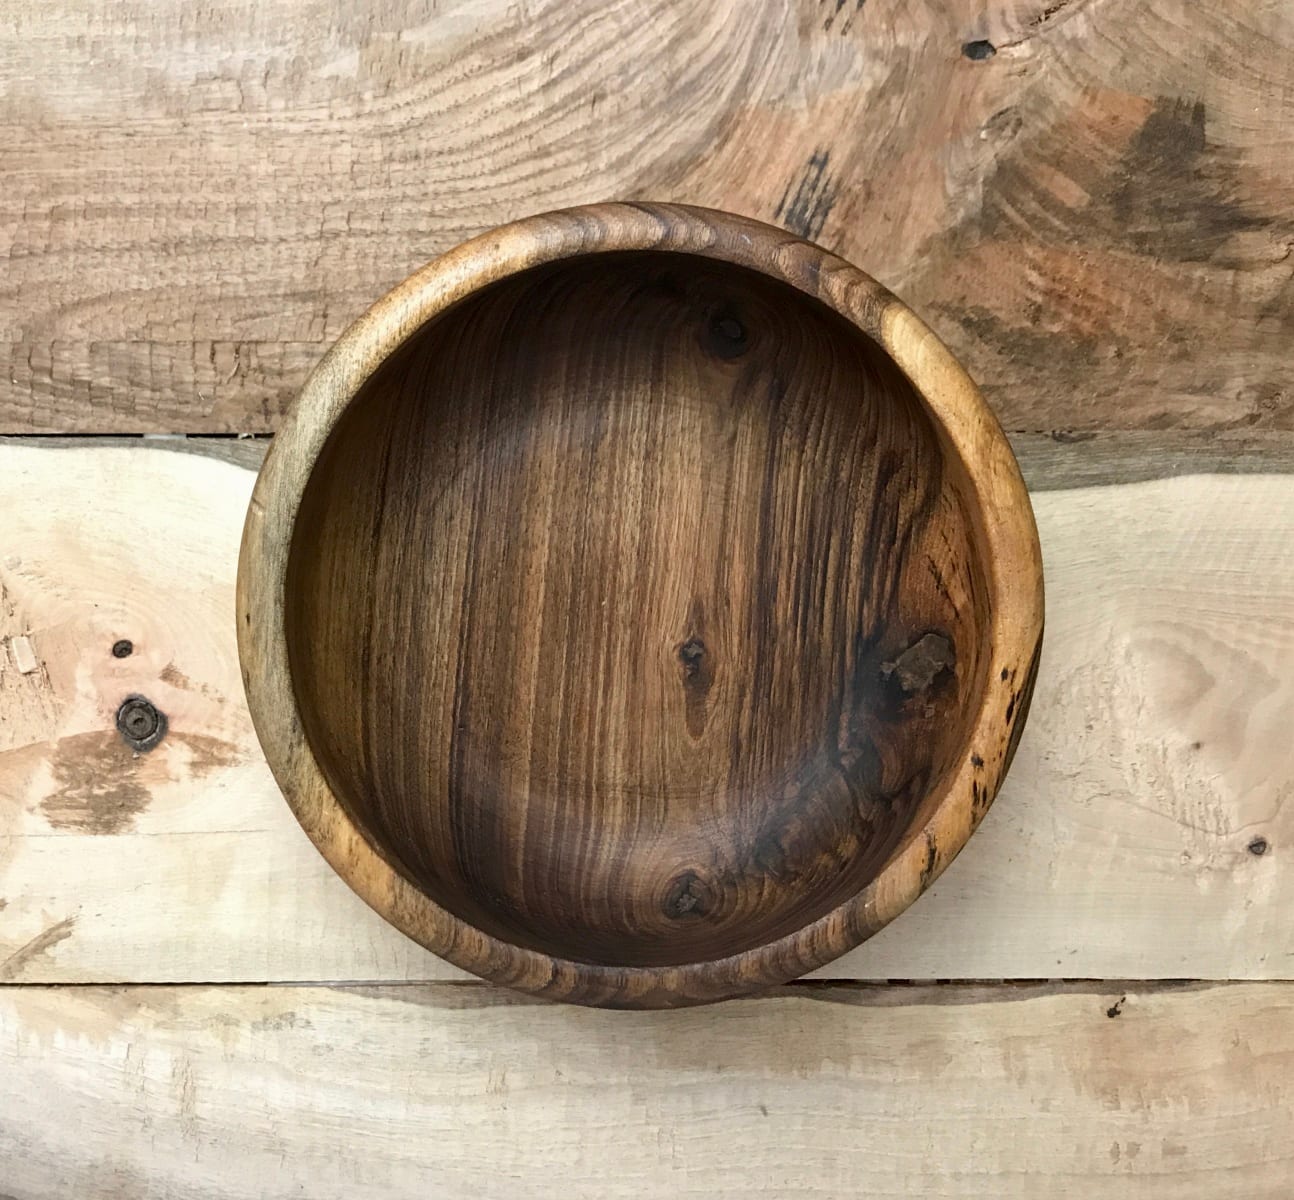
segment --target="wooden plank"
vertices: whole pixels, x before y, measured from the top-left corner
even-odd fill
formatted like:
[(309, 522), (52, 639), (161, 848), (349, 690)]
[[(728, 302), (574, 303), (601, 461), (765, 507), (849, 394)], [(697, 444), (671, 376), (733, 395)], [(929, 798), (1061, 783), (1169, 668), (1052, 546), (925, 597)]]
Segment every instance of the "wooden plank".
[[(0, 968), (11, 982), (386, 980), (458, 977), (446, 966), (391, 931), (336, 879), (296, 827), (259, 754), (243, 704), (231, 625), (237, 541), (253, 474), (244, 467), (136, 443), (51, 449), (41, 442), (0, 444), (0, 508), (8, 519), (0, 548), (0, 638), (27, 637), (38, 668), (23, 674), (0, 654)], [(825, 974), (861, 978), (1285, 978), (1294, 973), (1294, 927), (1284, 918), (1294, 900), (1294, 782), (1294, 560), (1294, 475), (1190, 475), (1035, 494), (1049, 594), (1047, 641), (1030, 724), (1004, 792), (962, 855), (913, 910)], [(131, 758), (113, 731), (113, 712), (128, 694), (145, 695), (169, 716), (170, 733), (149, 756)], [(111, 647), (125, 637), (135, 646), (129, 658), (113, 658)], [(1067, 448), (1088, 456), (1094, 442)]]
[[(0, 427), (7, 431), (150, 432), (172, 430), (252, 431), (272, 428), (326, 348), (323, 341), (176, 341), (174, 335), (154, 336), (142, 330), (129, 330), (138, 340), (84, 341), (55, 334), (48, 342), (39, 342), (39, 327), (23, 326), (20, 333), (25, 340), (0, 344), (0, 363), (7, 372), (0, 384)], [(0, 311), (16, 301), (0, 293)], [(4, 217), (0, 215), (0, 238), (4, 238)], [(124, 280), (116, 286), (129, 290), (131, 284)]]
[[(15, 979), (264, 979), (458, 977), (373, 915), (333, 874), (295, 824), (263, 760), (243, 700), (233, 627), (235, 558), (253, 473), (223, 462), (158, 450), (141, 441), (108, 448), (57, 449), (9, 444), (0, 449), (0, 509), (7, 517), (0, 549), (0, 637), (26, 636), (40, 662), (38, 672), (0, 674), (0, 980)], [(132, 693), (147, 697), (168, 717), (168, 735), (149, 755), (134, 756), (114, 730), (115, 709)], [(117, 659), (111, 650), (122, 638), (131, 641), (131, 655)]]
[(7, 183), (0, 197), (0, 431), (270, 431), (317, 354), (370, 302), (426, 259), (485, 227), (537, 210), (610, 197), (691, 201), (776, 221), (835, 248), (891, 286), (934, 324), (985, 386), (1008, 428), (1294, 427), (1294, 244), (1287, 215), (1294, 206), (1294, 8), (1282, 0), (1015, 0), (989, 8), (959, 0), (768, 0), (696, 4), (683, 0), (422, 0), (350, 6), (338, 0), (231, 0), (200, 6), (10, 0), (0, 50), (0, 129)]
[(1287, 1200), (1294, 1171), (1294, 1110), (1285, 1101), (1294, 1064), (1294, 987), (1251, 983), (1168, 990), (965, 988), (802, 989), (706, 1009), (631, 1015), (505, 1001), (485, 987), (0, 989), (0, 1159), (6, 1191), (27, 1200), (81, 1195), (389, 1197), (447, 1196), (515, 1200), (554, 1194), (592, 1200), (677, 1196), (1026, 1198), (1099, 1196), (1106, 1200)]

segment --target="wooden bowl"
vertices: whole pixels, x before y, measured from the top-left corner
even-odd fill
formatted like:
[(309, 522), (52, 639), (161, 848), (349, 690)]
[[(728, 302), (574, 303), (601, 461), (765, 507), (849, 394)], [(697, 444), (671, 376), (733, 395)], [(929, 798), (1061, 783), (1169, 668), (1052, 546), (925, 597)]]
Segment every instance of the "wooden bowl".
[(1040, 558), (1031, 507), (1008, 443), (965, 372), (908, 309), (857, 268), (786, 232), (729, 214), (667, 205), (607, 204), (533, 217), (477, 237), (412, 276), (355, 323), (315, 370), (272, 446), (250, 503), (238, 578), (240, 648), (250, 708), (268, 760), (301, 824), (338, 873), (389, 922), (455, 964), (496, 982), (565, 1001), (655, 1008), (714, 1000), (789, 980), (856, 946), (913, 901), (963, 845), (995, 795), (1026, 717), (1043, 622)]

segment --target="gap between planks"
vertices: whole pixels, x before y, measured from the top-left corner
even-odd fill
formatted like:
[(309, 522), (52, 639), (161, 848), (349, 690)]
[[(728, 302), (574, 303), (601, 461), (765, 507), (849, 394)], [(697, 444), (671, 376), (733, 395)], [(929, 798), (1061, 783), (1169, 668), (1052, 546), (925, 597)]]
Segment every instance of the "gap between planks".
[[(735, 999), (766, 1001), (807, 996), (820, 998), (838, 993), (876, 998), (891, 993), (908, 998), (912, 1003), (925, 1003), (935, 996), (947, 996), (947, 1002), (960, 1002), (955, 998), (1016, 999), (1047, 995), (1104, 995), (1108, 993), (1171, 993), (1263, 985), (1285, 987), (1294, 984), (1294, 978), (1256, 980), (1073, 978), (919, 979), (859, 980), (807, 977)], [(459, 979), (234, 980), (137, 981), (128, 979), (56, 982), (12, 980), (0, 982), (0, 994), (7, 990), (162, 989), (176, 991), (212, 989), (242, 990), (308, 988), (365, 991), (414, 989), (429, 992), (480, 991), (482, 1003), (555, 1005), (554, 1001), (514, 991), (479, 979), (467, 977)]]
[[(1037, 431), (1007, 431), (1031, 493), (1132, 483), (1191, 474), (1249, 475), (1294, 473), (1294, 430), (1198, 431), (1109, 430), (1096, 432), (1063, 430)], [(0, 442), (53, 448), (83, 446), (141, 446), (210, 457), (257, 471), (274, 436), (270, 434), (192, 434), (64, 434), (0, 436)]]

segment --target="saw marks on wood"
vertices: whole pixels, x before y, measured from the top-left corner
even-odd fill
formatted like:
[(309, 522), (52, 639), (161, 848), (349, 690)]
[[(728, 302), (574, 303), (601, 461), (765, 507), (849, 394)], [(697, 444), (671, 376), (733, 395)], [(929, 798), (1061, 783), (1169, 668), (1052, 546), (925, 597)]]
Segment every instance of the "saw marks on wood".
[(270, 430), (324, 347), (373, 300), (429, 258), (484, 228), (539, 210), (610, 198), (688, 201), (777, 222), (836, 251), (893, 288), (933, 324), (983, 386), (1008, 429), (1294, 427), (1294, 228), (1294, 9), (1282, 0), (998, 0), (987, 6), (962, 0), (765, 0), (694, 5), (683, 0), (379, 2), (354, 12), (335, 0), (163, 10), (127, 2), (77, 14), (16, 0), (22, 35), (0, 43), (0, 124), (8, 184), (0, 201), (0, 429), (80, 432)]
[(7, 1188), (19, 1196), (86, 1195), (235, 1197), (302, 1194), (316, 1198), (466, 1196), (495, 1200), (550, 1196), (557, 1177), (563, 1196), (593, 1200), (704, 1195), (719, 1198), (931, 1196), (985, 1200), (1047, 1196), (1200, 1200), (1287, 1200), (1294, 1163), (1294, 1116), (1280, 1103), (1294, 1065), (1294, 1015), (1289, 987), (1259, 984), (1180, 988), (1097, 983), (1086, 987), (790, 988), (772, 997), (683, 1012), (628, 1015), (512, 1001), (480, 987), (7, 989), (0, 992), (0, 1150)]

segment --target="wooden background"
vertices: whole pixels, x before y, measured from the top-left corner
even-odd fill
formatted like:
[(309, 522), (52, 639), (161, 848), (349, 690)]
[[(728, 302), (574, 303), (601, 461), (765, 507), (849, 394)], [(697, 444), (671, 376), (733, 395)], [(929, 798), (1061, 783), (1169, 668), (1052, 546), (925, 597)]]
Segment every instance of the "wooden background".
[[(1294, 4), (1287, 0), (377, 0), (11, 1), (0, 15), (0, 500), (0, 1196), (620, 1197), (624, 1196), (1271, 1197), (1294, 1188), (1294, 662)], [(815, 979), (758, 999), (680, 1014), (608, 1014), (531, 1004), (469, 981), (384, 926), (331, 873), (295, 825), (259, 754), (242, 699), (231, 620), (237, 536), (263, 441), (205, 435), (268, 435), (317, 356), (366, 305), (427, 258), (486, 226), (547, 207), (614, 197), (693, 201), (773, 220), (836, 249), (895, 289), (937, 328), (981, 382), (1015, 443), (1035, 499), (1048, 576), (1048, 630), (1034, 711), (1007, 787), (962, 856), (909, 914)], [(115, 708), (132, 692), (153, 699), (171, 726), (159, 749), (136, 759), (112, 730)]]

